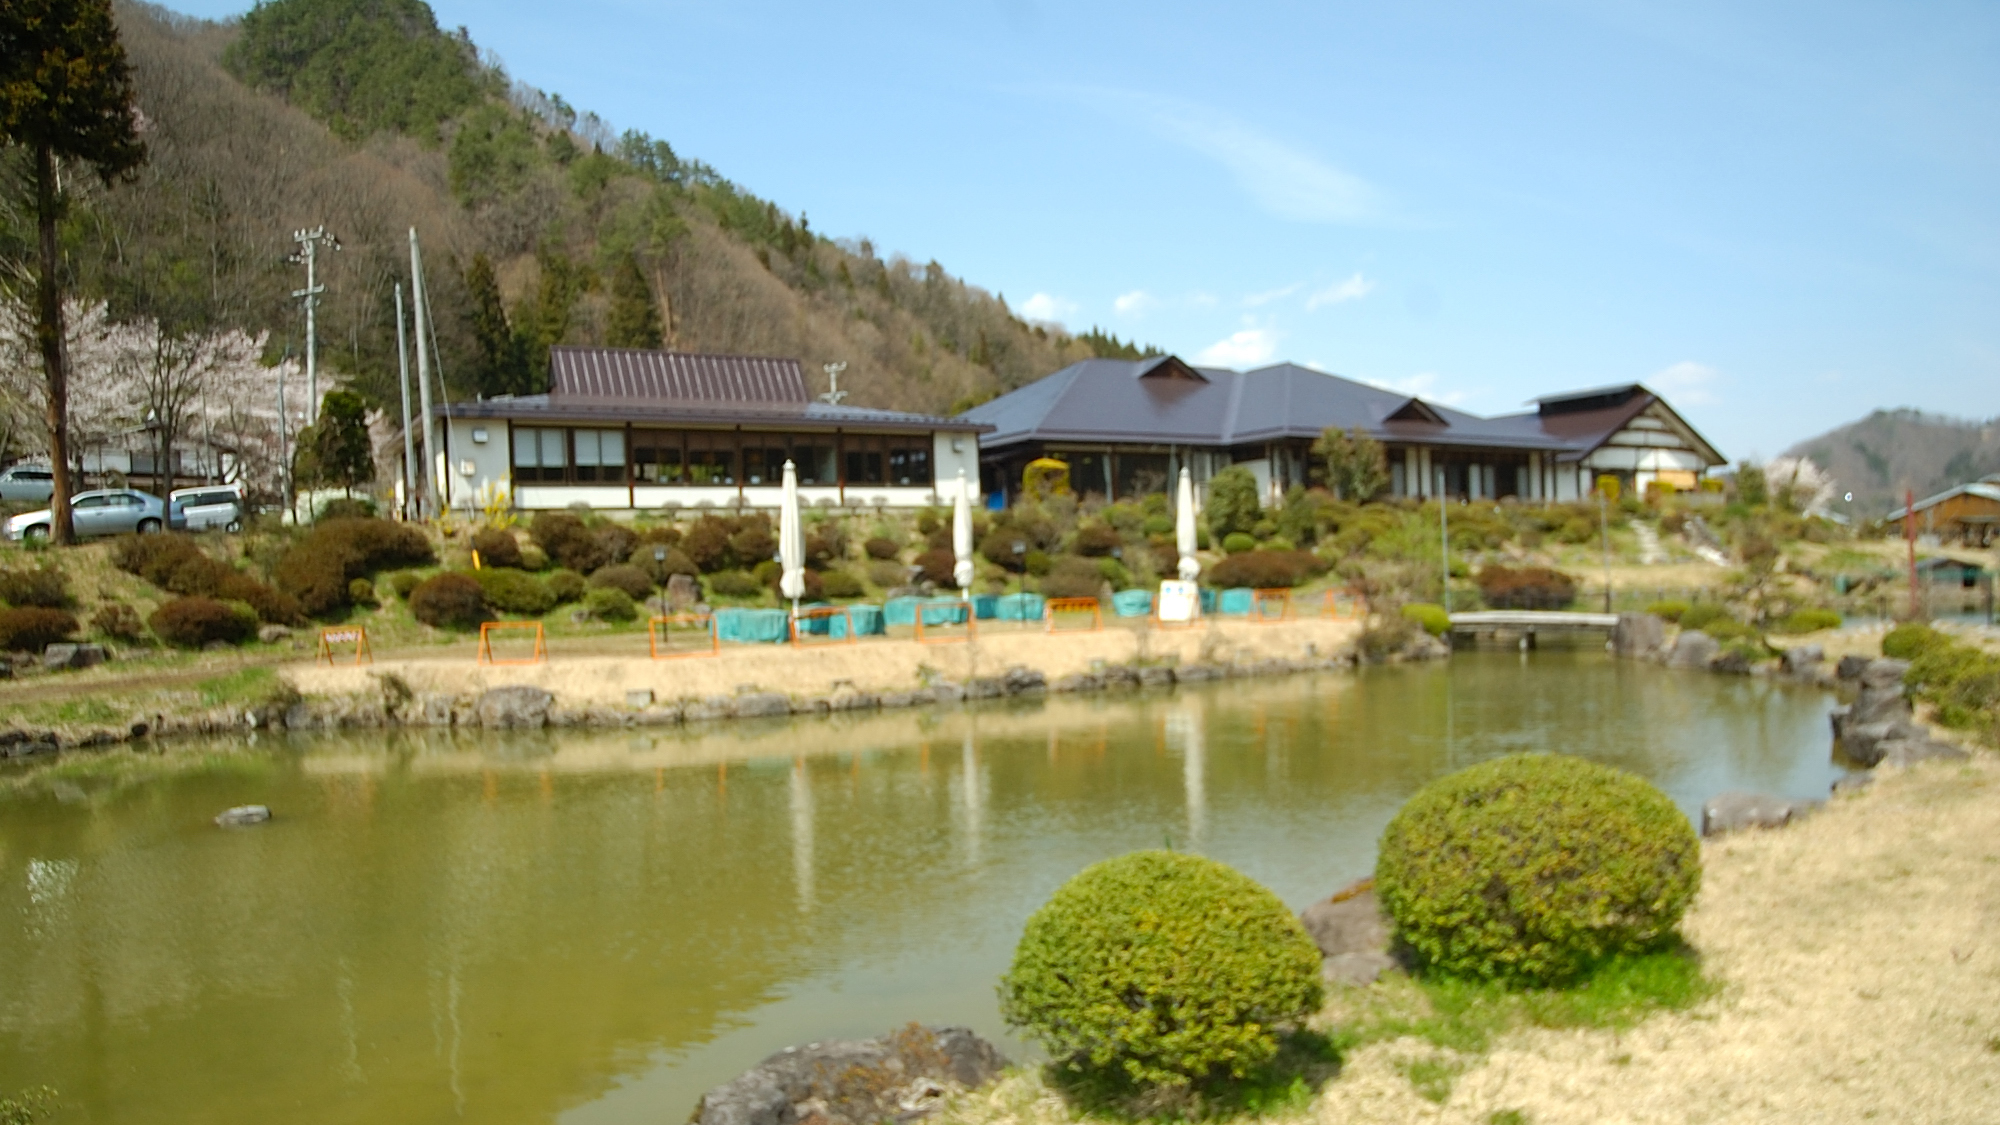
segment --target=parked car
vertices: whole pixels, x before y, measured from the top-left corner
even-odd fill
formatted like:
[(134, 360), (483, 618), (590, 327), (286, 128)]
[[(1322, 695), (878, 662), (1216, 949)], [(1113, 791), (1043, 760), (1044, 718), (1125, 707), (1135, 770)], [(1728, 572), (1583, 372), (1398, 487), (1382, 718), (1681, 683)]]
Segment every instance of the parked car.
[[(129, 489), (89, 490), (71, 498), (73, 529), (78, 538), (134, 533), (149, 534), (165, 530), (183, 530), (186, 522), (180, 506), (143, 491)], [(49, 509), (13, 516), (5, 523), (5, 535), (11, 540), (46, 538), (50, 534), (52, 515)]]
[(186, 529), (190, 531), (221, 529), (231, 532), (240, 531), (246, 509), (240, 487), (236, 485), (226, 485), (181, 489), (170, 492), (170, 501), (180, 506), (184, 516)]
[(47, 465), (17, 464), (0, 472), (0, 501), (48, 502), (53, 498), (53, 473)]

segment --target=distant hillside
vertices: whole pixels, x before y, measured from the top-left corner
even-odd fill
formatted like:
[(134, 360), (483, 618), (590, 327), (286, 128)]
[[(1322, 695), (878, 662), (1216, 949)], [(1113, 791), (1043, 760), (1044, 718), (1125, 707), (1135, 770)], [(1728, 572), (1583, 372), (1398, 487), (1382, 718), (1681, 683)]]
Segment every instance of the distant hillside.
[(1839, 493), (1853, 492), (1853, 503), (1839, 506), (1860, 518), (1876, 518), (1901, 505), (1904, 489), (1913, 490), (1918, 498), (2000, 471), (2000, 419), (1979, 422), (1923, 413), (1912, 409), (1879, 410), (1860, 420), (1797, 444), (1786, 453), (1810, 458), (1837, 478)]
[[(408, 277), (407, 228), (420, 229), (446, 375), (459, 396), (542, 390), (552, 344), (603, 344), (797, 356), (817, 383), (821, 364), (846, 362), (842, 385), (859, 405), (942, 412), (989, 398), (1092, 354), (1138, 354), (1133, 345), (1093, 332), (1078, 336), (1016, 316), (1002, 298), (949, 275), (939, 263), (882, 254), (866, 240), (837, 240), (641, 131), (616, 133), (555, 95), (521, 86), (481, 58), (467, 31), (443, 32), (422, 0), (272, 0), (233, 22), (213, 23), (121, 0), (115, 9), (134, 72), (151, 158), (134, 183), (105, 190), (82, 183), (65, 238), (81, 290), (110, 300), (114, 316), (149, 316), (182, 332), (237, 327), (271, 332), (273, 351), (301, 348), (300, 267), (286, 263), (295, 230), (325, 224), (344, 245), (322, 261), (321, 360), (380, 405), (396, 402), (392, 284)], [(25, 231), (0, 228), (0, 243), (20, 246)]]

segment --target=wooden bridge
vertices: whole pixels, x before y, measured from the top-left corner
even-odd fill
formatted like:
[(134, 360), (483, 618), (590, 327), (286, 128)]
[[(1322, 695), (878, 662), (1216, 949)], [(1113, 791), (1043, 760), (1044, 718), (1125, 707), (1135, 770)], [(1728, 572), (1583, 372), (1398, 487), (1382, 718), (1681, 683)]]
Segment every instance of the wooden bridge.
[(1618, 614), (1563, 611), (1498, 610), (1471, 612), (1454, 612), (1449, 615), (1451, 630), (1454, 634), (1486, 635), (1490, 639), (1499, 635), (1518, 636), (1523, 649), (1535, 647), (1535, 637), (1541, 633), (1567, 633), (1583, 631), (1600, 631), (1608, 633), (1617, 626)]

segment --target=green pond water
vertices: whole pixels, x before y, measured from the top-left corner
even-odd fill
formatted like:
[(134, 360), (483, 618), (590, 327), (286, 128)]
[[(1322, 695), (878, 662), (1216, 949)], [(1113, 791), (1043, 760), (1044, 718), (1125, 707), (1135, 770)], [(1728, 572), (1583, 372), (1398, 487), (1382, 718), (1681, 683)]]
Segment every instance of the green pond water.
[[(60, 1090), (64, 1122), (683, 1122), (701, 1092), (789, 1043), (880, 1033), (911, 1020), (966, 1024), (999, 1038), (994, 986), (1027, 914), (1084, 864), (1167, 842), (1233, 863), (1300, 908), (1372, 869), (1375, 839), (1400, 802), (1429, 779), (1487, 757), (1531, 748), (1579, 753), (1653, 778), (1687, 810), (1728, 787), (1823, 797), (1832, 778), (1825, 693), (1761, 681), (1617, 663), (1593, 652), (1463, 653), (1448, 664), (1221, 684), (1174, 692), (650, 732), (552, 732), (503, 737), (405, 733), (226, 741), (154, 755), (116, 754), (0, 774), (0, 1094), (43, 1083)], [(267, 826), (223, 831), (208, 822), (224, 806), (255, 802), (276, 810)]]

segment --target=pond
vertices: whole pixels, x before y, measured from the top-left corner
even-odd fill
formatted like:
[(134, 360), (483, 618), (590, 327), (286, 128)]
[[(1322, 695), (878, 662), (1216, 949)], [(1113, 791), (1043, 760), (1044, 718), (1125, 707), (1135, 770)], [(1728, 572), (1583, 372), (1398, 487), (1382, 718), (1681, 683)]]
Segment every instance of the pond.
[[(1825, 693), (1778, 683), (1615, 662), (1595, 652), (1464, 653), (1448, 663), (1220, 684), (1163, 693), (652, 732), (547, 732), (504, 737), (401, 733), (219, 742), (155, 756), (122, 753), (0, 775), (0, 1094), (43, 1083), (61, 1091), (65, 1122), (682, 1122), (703, 1090), (792, 1042), (880, 1033), (911, 1020), (965, 1024), (1000, 1038), (994, 988), (1026, 916), (1082, 865), (1129, 850), (1170, 844), (1237, 865), (1299, 908), (1372, 869), (1375, 839), (1398, 805), (1427, 780), (1486, 757), (1532, 748), (1576, 752), (1653, 778), (1687, 811), (1724, 788), (1823, 797), (1832, 778)], [(277, 819), (254, 829), (220, 830), (208, 822), (222, 807), (268, 803)]]

